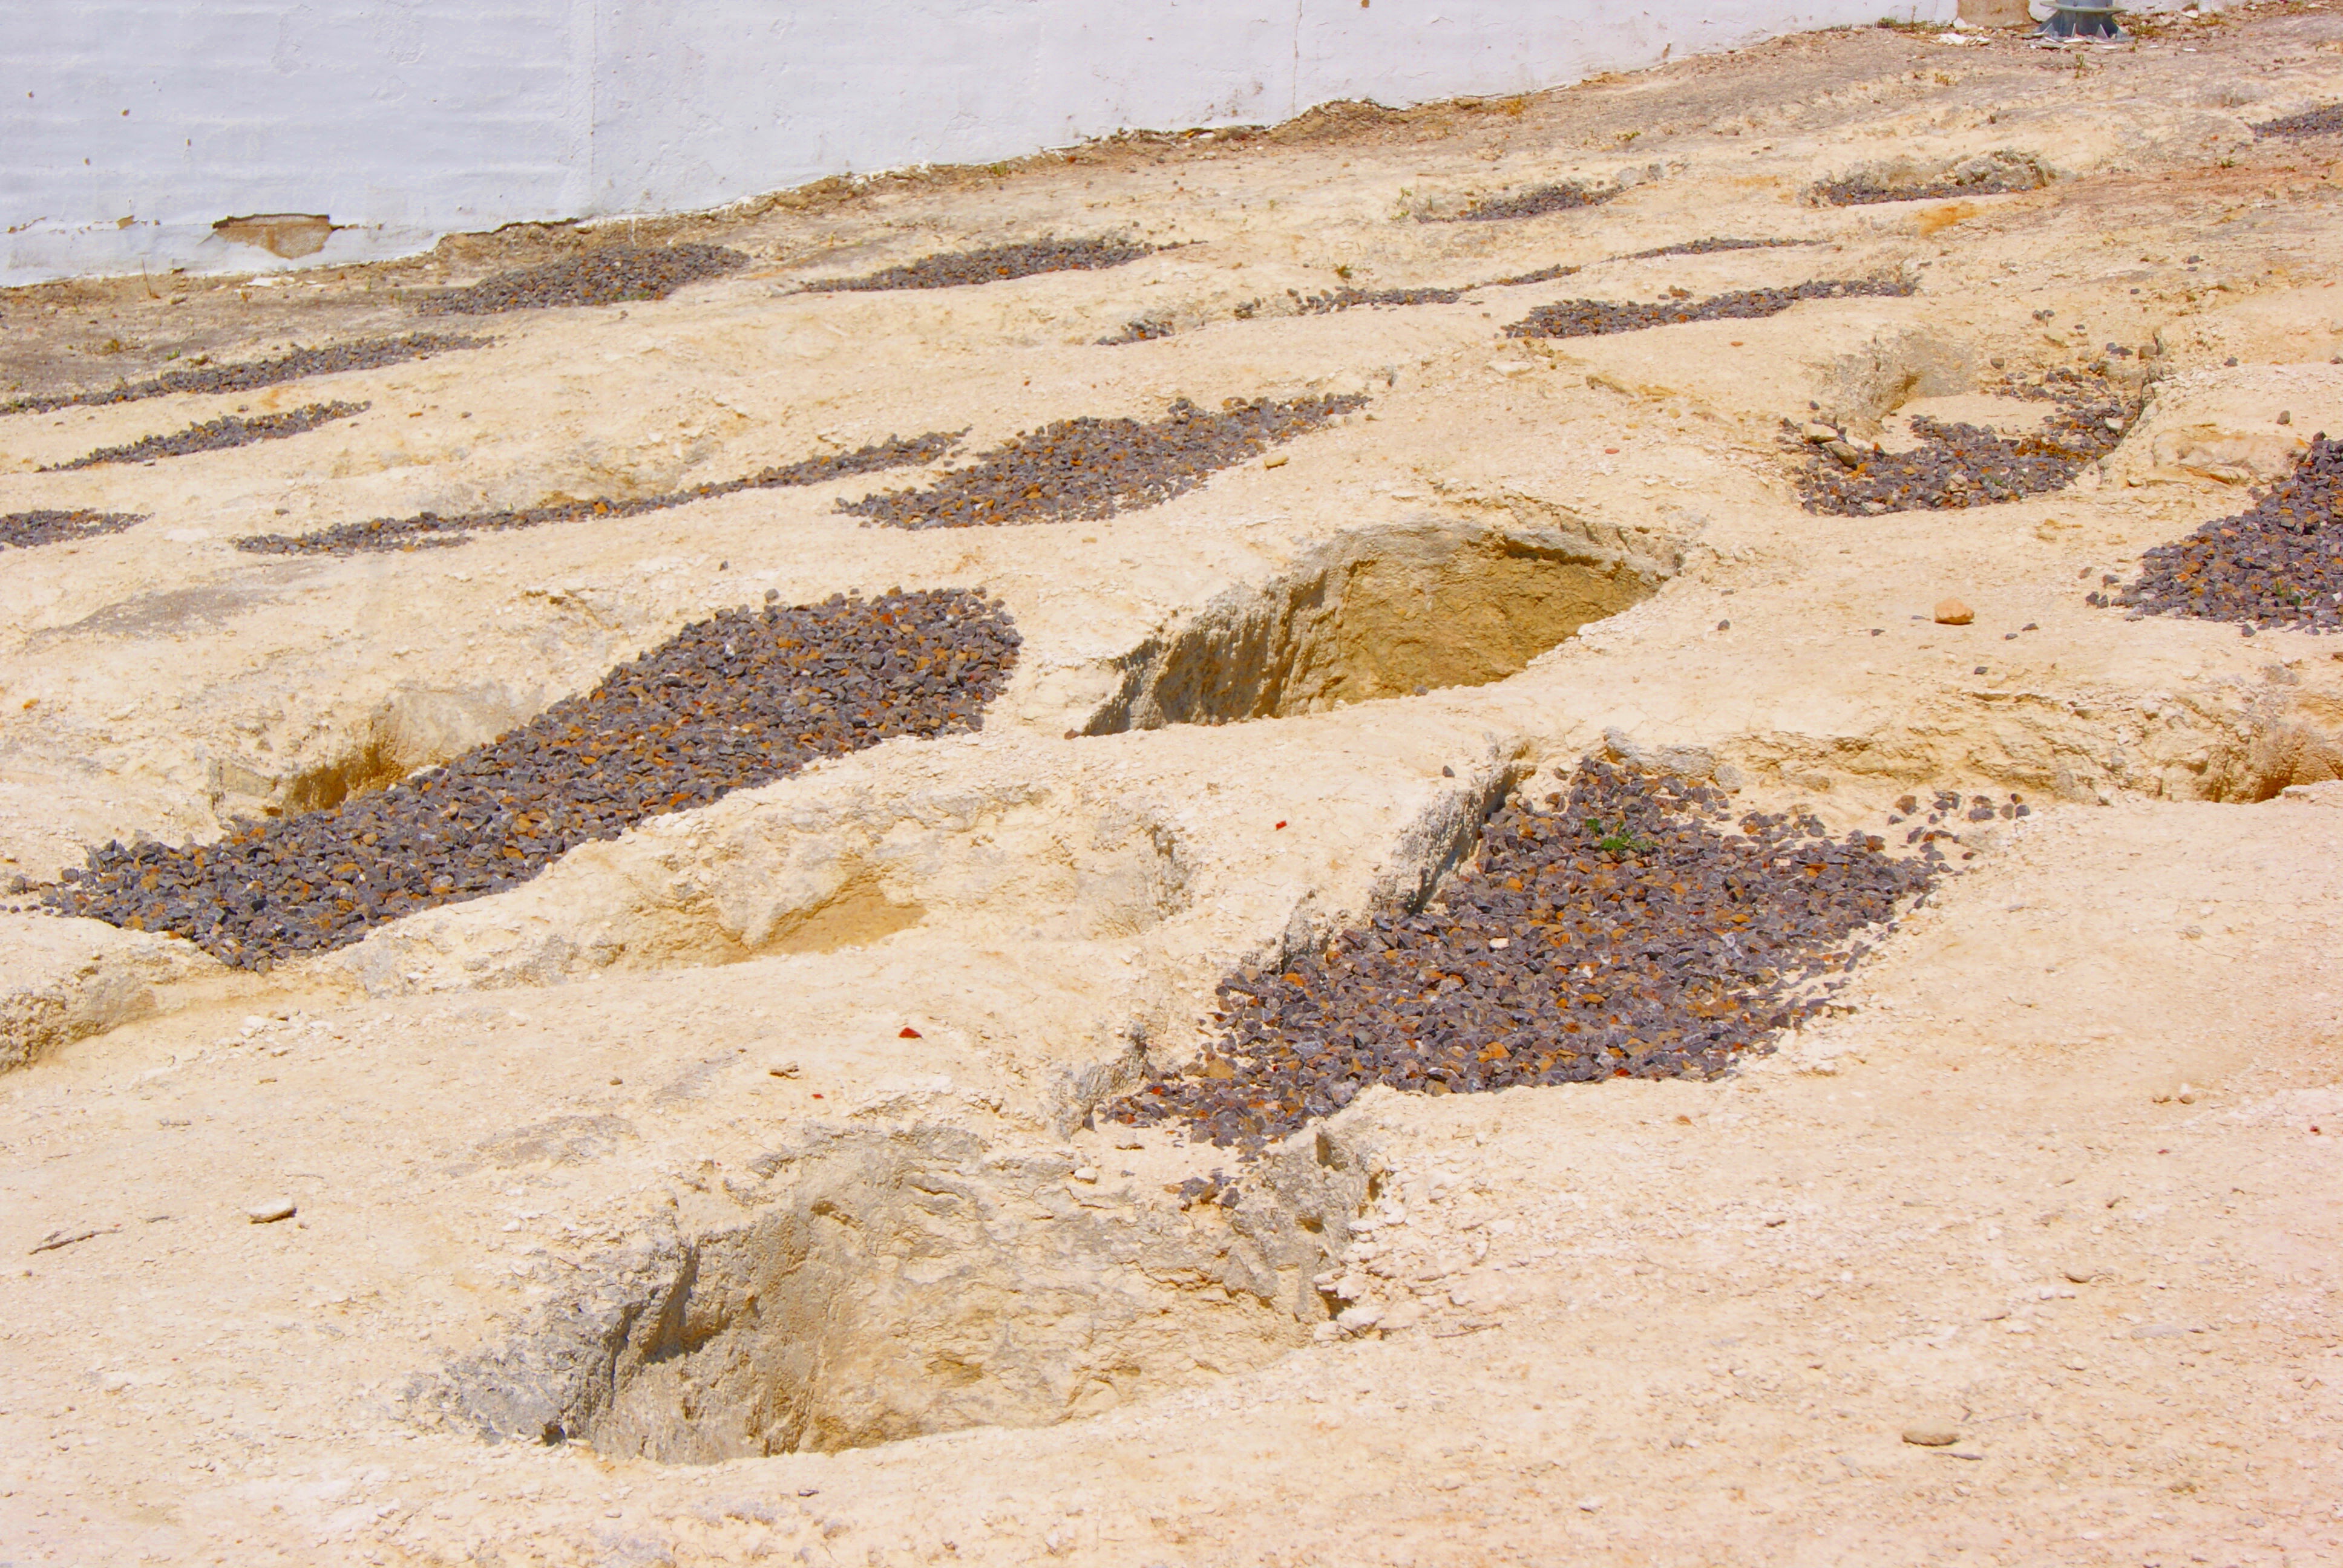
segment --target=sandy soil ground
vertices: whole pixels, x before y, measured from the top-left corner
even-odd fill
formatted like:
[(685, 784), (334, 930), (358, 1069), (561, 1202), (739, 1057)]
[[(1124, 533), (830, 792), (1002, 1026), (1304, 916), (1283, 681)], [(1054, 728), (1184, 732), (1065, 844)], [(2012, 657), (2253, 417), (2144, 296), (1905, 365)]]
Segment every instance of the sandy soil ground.
[[(455, 239), (416, 262), (250, 283), (171, 278), (64, 284), (0, 296), (0, 394), (20, 397), (421, 326), (412, 295), (597, 244), (698, 239), (738, 247), (752, 265), (660, 301), (485, 317), (493, 346), (314, 382), (0, 417), (0, 512), (86, 507), (147, 518), (112, 536), (8, 552), (0, 579), (0, 876), (43, 882), (107, 839), (210, 839), (237, 819), (323, 805), (478, 745), (718, 608), (901, 587), (984, 587), (1015, 616), (1024, 653), (980, 735), (882, 746), (580, 850), (525, 888), (389, 924), (340, 952), (239, 974), (175, 939), (0, 911), (0, 1561), (26, 1564), (1354, 1563), (2300, 1564), (2343, 1560), (2343, 654), (2333, 638), (2098, 609), (2084, 596), (2277, 477), (2343, 413), (2343, 138), (2256, 138), (2253, 123), (2343, 98), (2343, 8), (2291, 3), (2165, 25), (2129, 46), (2068, 51), (1890, 29), (1815, 35), (1537, 96), (1405, 112), (1334, 109), (1266, 133), (1130, 139), (1003, 166), (847, 183), (685, 220)], [(1215, 983), (1436, 887), (1492, 805), (1598, 754), (1644, 760), (1877, 832), (1905, 793), (1950, 788), (2030, 807), (1965, 835), (1951, 875), (1865, 960), (1830, 1010), (1715, 1082), (1624, 1082), (1432, 1098), (1374, 1090), (1260, 1162), (1097, 1119), (1099, 1104), (1202, 1045)], [(919, 431), (967, 429), (968, 451), (1055, 419), (1338, 392), (1363, 407), (1167, 504), (1095, 523), (920, 532), (863, 528), (834, 507), (915, 471), (348, 558), (248, 555), (233, 540), (376, 517), (659, 493)], [(2138, 408), (2114, 450), (2060, 492), (1957, 510), (1818, 517), (1798, 504), (1801, 423), (1906, 446), (1913, 417), (2038, 420), (1996, 385), (2067, 367), (2103, 376)], [(1127, 266), (919, 294), (800, 294), (798, 285), (971, 246), (1101, 234), (1165, 247)], [(1825, 278), (1909, 280), (1911, 297), (1812, 299), (1774, 317), (1538, 342), (1502, 335), (1538, 304), (1696, 297)], [(41, 472), (99, 446), (334, 397), (367, 411), (303, 437), (146, 464)], [(1847, 176), (1930, 180), (1994, 156), (2044, 181), (2014, 193), (1835, 208), (1809, 192)], [(1563, 178), (1624, 190), (1604, 204), (1509, 223), (1435, 220)], [(1314, 294), (1480, 284), (1453, 303), (1308, 313)], [(1182, 1181), (1241, 1174), (1242, 1201), (1181, 1207)], [(1726, 236), (1795, 245), (1644, 256)]]

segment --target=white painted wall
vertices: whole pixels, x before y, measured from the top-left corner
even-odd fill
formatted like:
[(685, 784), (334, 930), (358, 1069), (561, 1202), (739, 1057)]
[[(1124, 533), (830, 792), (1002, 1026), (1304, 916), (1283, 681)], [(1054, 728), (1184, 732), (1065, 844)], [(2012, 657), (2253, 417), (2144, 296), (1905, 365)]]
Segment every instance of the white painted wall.
[(1387, 105), (1532, 89), (1815, 27), (1897, 18), (1951, 21), (1957, 0), (0, 0), (0, 283), (144, 268), (243, 271), (293, 265), (212, 235), (215, 219), (269, 212), (327, 213), (337, 226), (316, 263), (393, 255), (427, 246), (440, 234), (514, 221), (691, 209), (837, 174), (919, 164), (991, 161), (1122, 129), (1276, 121), (1332, 98), (1370, 98)]

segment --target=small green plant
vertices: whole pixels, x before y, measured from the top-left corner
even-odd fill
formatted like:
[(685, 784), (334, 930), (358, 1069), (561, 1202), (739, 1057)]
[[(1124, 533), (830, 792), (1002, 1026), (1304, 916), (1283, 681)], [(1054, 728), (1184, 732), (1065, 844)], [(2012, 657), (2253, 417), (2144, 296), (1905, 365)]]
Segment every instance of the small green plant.
[(1586, 819), (1587, 830), (1595, 837), (1599, 849), (1614, 854), (1640, 853), (1654, 847), (1651, 841), (1637, 838), (1627, 830), (1624, 822), (1618, 824), (1615, 830), (1607, 830), (1600, 818)]

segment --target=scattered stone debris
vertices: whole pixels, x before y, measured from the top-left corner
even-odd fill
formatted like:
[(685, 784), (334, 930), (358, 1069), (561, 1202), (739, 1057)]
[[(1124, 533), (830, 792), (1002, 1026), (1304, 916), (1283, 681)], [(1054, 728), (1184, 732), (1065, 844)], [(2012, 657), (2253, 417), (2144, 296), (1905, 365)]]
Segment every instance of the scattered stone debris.
[(1106, 269), (1124, 265), (1153, 253), (1154, 246), (1102, 238), (1046, 240), (930, 256), (909, 264), (855, 277), (820, 280), (802, 285), (802, 291), (810, 293), (940, 288), (983, 284), (1058, 271)]
[(0, 548), (27, 548), (93, 538), (125, 529), (146, 519), (145, 514), (102, 513), (91, 509), (42, 509), (0, 515)]
[(2092, 605), (2126, 608), (2137, 615), (2173, 615), (2246, 624), (2247, 629), (2283, 628), (2318, 631), (2343, 630), (2343, 445), (2321, 432), (2288, 477), (2258, 494), (2244, 512), (2207, 522), (2177, 543), (2153, 548), (2143, 554), (2139, 578), (2113, 594), (2097, 590), (2087, 596)]
[(909, 439), (897, 437), (846, 453), (765, 468), (749, 477), (637, 498), (561, 502), (537, 507), (443, 517), (434, 513), (348, 523), (303, 536), (261, 535), (238, 538), (237, 548), (252, 553), (347, 555), (358, 552), (448, 547), (465, 544), (474, 533), (639, 516), (695, 501), (752, 489), (800, 487), (934, 460), (951, 450), (960, 434), (932, 432)]
[(1997, 503), (2064, 488), (2084, 467), (2114, 449), (2138, 413), (2137, 397), (2102, 375), (2061, 367), (2034, 383), (2010, 382), (1996, 389), (2006, 396), (2056, 401), (2060, 407), (2037, 431), (2009, 437), (1980, 426), (1915, 417), (1909, 427), (1922, 445), (1905, 453), (1857, 447), (1827, 425), (1784, 425), (1785, 447), (1806, 453), (1793, 473), (1807, 510), (1820, 514), (1874, 516), (1895, 511), (1956, 508)]
[(2295, 138), (2343, 134), (2343, 105), (2330, 105), (2317, 107), (2253, 126), (2257, 136), (2272, 136)]
[(1101, 346), (1114, 346), (1161, 339), (1173, 335), (1176, 329), (1171, 323), (1158, 319), (1141, 318), (1130, 321), (1119, 332), (1095, 340)]
[(1169, 500), (1202, 484), (1213, 474), (1308, 432), (1367, 403), (1363, 395), (1309, 397), (1289, 402), (1231, 399), (1217, 415), (1181, 398), (1159, 422), (1086, 417), (1061, 421), (1016, 437), (924, 488), (890, 491), (840, 504), (840, 509), (892, 528), (926, 528), (1095, 520)]
[(1505, 336), (1518, 338), (1554, 338), (1612, 334), (1705, 320), (1756, 318), (1773, 316), (1803, 300), (1866, 297), (1905, 297), (1916, 293), (1916, 284), (1893, 279), (1819, 280), (1788, 286), (1732, 292), (1699, 300), (1685, 297), (1655, 303), (1615, 303), (1585, 299), (1567, 300), (1542, 307), (1505, 328)]
[(1510, 196), (1486, 198), (1449, 219), (1433, 221), (1485, 222), (1521, 219), (1595, 206), (1622, 195), (1625, 186), (1596, 190), (1577, 183), (1564, 182), (1538, 186)]
[(1431, 304), (1452, 304), (1461, 300), (1473, 286), (1463, 288), (1424, 287), (1368, 290), (1348, 287), (1306, 297), (1294, 294), (1300, 310), (1306, 314), (1326, 314), (1363, 307), (1409, 307)]
[(1832, 840), (1811, 815), (1750, 814), (1730, 831), (1726, 798), (1714, 786), (1587, 760), (1540, 807), (1517, 796), (1485, 826), (1477, 861), (1422, 911), (1380, 913), (1273, 974), (1242, 973), (1221, 984), (1220, 1037), (1188, 1072), (1164, 1076), (1102, 1111), (1126, 1125), (1182, 1120), (1196, 1139), (1252, 1151), (1338, 1109), (1371, 1083), (1435, 1094), (1633, 1076), (1707, 1078), (1822, 1005), (1819, 993), (1864, 953), (1855, 933), (1891, 922), (1899, 901), (1929, 887), (1943, 860), (1933, 833), (1917, 856), (1891, 859), (1875, 835)]
[(42, 892), (43, 902), (65, 913), (188, 938), (230, 966), (246, 969), (353, 942), (377, 925), (418, 910), (496, 892), (524, 882), (579, 843), (611, 839), (649, 817), (704, 805), (732, 790), (784, 779), (817, 758), (845, 755), (897, 736), (928, 737), (977, 729), (1013, 664), (1020, 640), (1004, 609), (970, 593), (955, 590), (833, 598), (814, 606), (725, 609), (614, 671), (591, 692), (559, 702), (528, 723), (450, 763), (327, 809), (236, 828), (215, 844), (108, 843)]
[(362, 339), (315, 349), (297, 347), (273, 358), (214, 367), (200, 360), (150, 378), (102, 390), (26, 397), (0, 405), (0, 415), (48, 412), (69, 407), (111, 405), (176, 394), (227, 394), (254, 390), (310, 377), (380, 368), (439, 354), (489, 346), (493, 338), (417, 333), (405, 337)]
[(607, 246), (541, 265), (502, 272), (470, 286), (424, 293), (414, 300), (416, 309), (430, 315), (481, 315), (519, 310), (597, 306), (659, 299), (689, 284), (728, 274), (748, 264), (749, 257), (738, 251), (702, 243), (667, 246)]
[(146, 437), (134, 443), (96, 450), (72, 461), (43, 467), (42, 472), (71, 471), (103, 465), (148, 461), (243, 446), (261, 441), (287, 438), (367, 411), (370, 403), (334, 402), (312, 405), (283, 414), (255, 416), (231, 415), (193, 426), (174, 434)]
[[(1906, 845), (1932, 846), (1938, 840), (1958, 843), (1958, 830), (1942, 825), (1956, 819), (1981, 824), (1996, 819), (2012, 820), (2031, 816), (2031, 809), (2020, 795), (2012, 793), (2002, 802), (1982, 795), (1972, 796), (1965, 805), (1957, 791), (1939, 790), (1926, 809), (1925, 820), (1906, 832)], [(1891, 827), (1924, 814), (1917, 796), (1908, 794), (1897, 799), (1896, 811), (1886, 818)]]
[(2045, 172), (2036, 161), (2026, 155), (2001, 153), (1970, 159), (1936, 179), (1884, 178), (1869, 174), (1859, 174), (1813, 186), (1812, 196), (1825, 205), (1840, 206), (2015, 193), (2038, 189), (2048, 182)]

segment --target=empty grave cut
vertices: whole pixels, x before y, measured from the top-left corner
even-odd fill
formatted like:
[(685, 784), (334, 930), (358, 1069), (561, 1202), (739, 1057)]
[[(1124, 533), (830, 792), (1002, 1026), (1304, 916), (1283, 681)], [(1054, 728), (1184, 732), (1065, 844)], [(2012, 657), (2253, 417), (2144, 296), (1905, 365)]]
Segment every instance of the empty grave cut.
[(628, 518), (748, 490), (804, 487), (935, 460), (953, 449), (961, 433), (930, 432), (909, 439), (894, 436), (851, 451), (768, 467), (753, 475), (646, 497), (556, 501), (530, 508), (498, 509), (446, 516), (431, 512), (341, 524), (309, 535), (250, 535), (236, 541), (237, 548), (251, 553), (339, 555), (461, 546), (476, 534), (563, 524)]
[(578, 1271), (563, 1296), (511, 1338), (412, 1379), (403, 1402), (411, 1422), (497, 1442), (583, 1442), (606, 1454), (693, 1463), (794, 1452), (833, 1452), (979, 1426), (1038, 1427), (1090, 1415), (1209, 1379), (1250, 1371), (1300, 1347), (1331, 1312), (1312, 1280), (1332, 1265), (1380, 1180), (1375, 1156), (1324, 1131), (1260, 1161), (1243, 1191), (1190, 1212), (1151, 1188), (1103, 1179), (1071, 1195), (1074, 1161), (1062, 1151), (998, 1148), (965, 1128), (918, 1124), (888, 1130), (811, 1126), (753, 1161), (729, 1190), (751, 1212), (732, 1229), (653, 1241)]
[(580, 843), (614, 838), (642, 820), (787, 777), (818, 758), (845, 755), (899, 736), (921, 738), (975, 729), (1012, 668), (1020, 639), (1001, 606), (956, 589), (724, 610), (616, 670), (598, 686), (444, 766), (312, 811), (237, 827), (214, 844), (107, 843), (40, 895), (59, 912), (187, 938), (228, 965), (247, 969), (341, 946), (400, 916), (517, 886)]
[(1319, 711), (1344, 704), (1502, 680), (1582, 629), (1653, 595), (1663, 581), (1659, 568), (1555, 534), (1513, 531), (1483, 525), (1437, 522), (1363, 530), (1343, 536), (1264, 585), (1232, 589), (1121, 658), (1121, 688), (1085, 728), (1092, 735), (1183, 723), (1222, 724)]
[(96, 450), (69, 462), (45, 467), (42, 472), (73, 471), (104, 465), (145, 462), (292, 437), (366, 411), (371, 403), (337, 401), (308, 406), (281, 414), (246, 417), (242, 412), (199, 423), (175, 433), (146, 437), (136, 442)]
[(1907, 900), (1929, 888), (1956, 829), (1924, 825), (1917, 854), (1890, 856), (1883, 838), (1855, 832), (1835, 841), (1807, 814), (1735, 814), (1715, 785), (1589, 759), (1545, 790), (1517, 793), (1485, 824), (1476, 859), (1450, 877), (1423, 907), (1386, 909), (1269, 971), (1244, 970), (1222, 981), (1212, 1040), (1198, 1060), (1097, 1112), (1122, 1124), (1179, 1123), (1192, 1140), (1253, 1152), (1349, 1103), (1371, 1083), (1433, 1095), (1631, 1077), (1713, 1077), (1813, 1012)]

